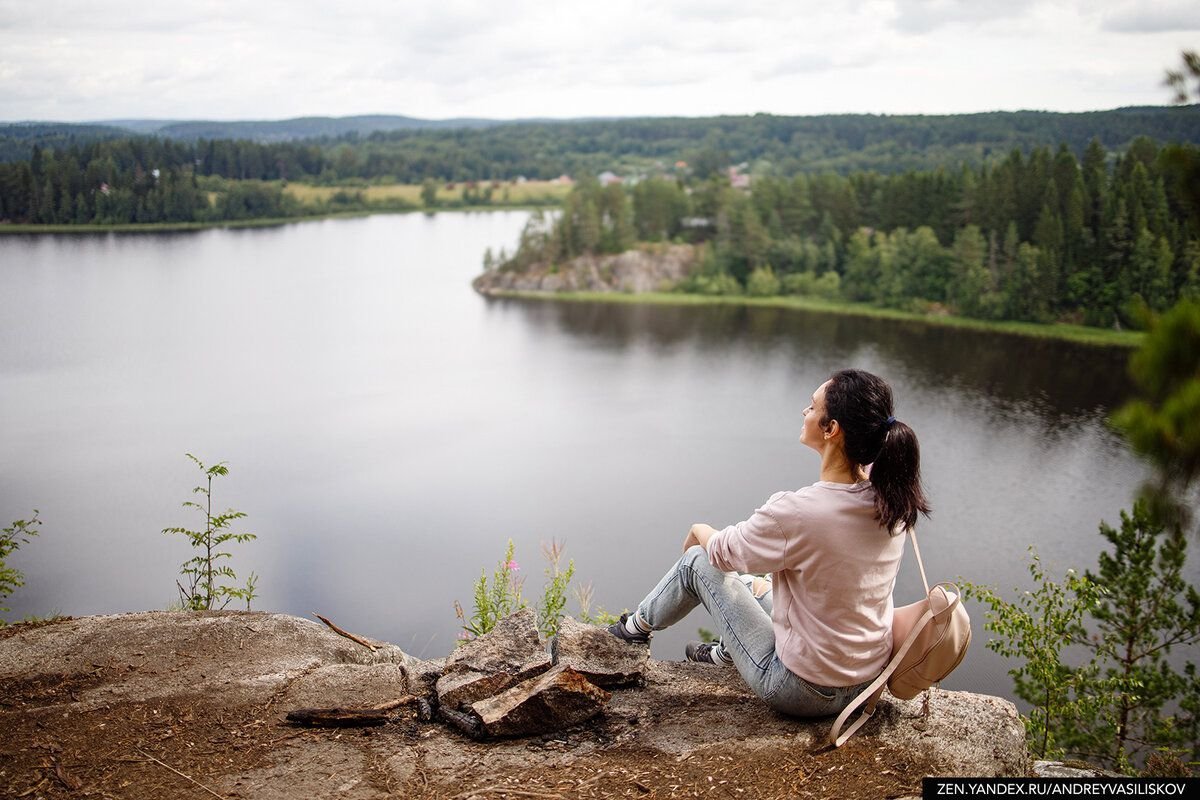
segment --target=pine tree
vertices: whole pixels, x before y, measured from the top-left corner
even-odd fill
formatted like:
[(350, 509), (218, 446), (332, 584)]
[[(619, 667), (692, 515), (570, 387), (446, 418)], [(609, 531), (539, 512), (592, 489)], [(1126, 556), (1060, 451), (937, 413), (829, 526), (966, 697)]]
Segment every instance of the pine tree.
[(82, 193), (76, 195), (74, 205), (75, 215), (71, 222), (78, 224), (85, 224), (91, 222), (91, 215), (86, 198)]
[(1130, 299), (1138, 298), (1154, 311), (1164, 311), (1170, 303), (1170, 269), (1174, 259), (1166, 240), (1162, 236), (1157, 237), (1144, 227), (1139, 233), (1131, 249), (1129, 260)]
[(1124, 198), (1118, 198), (1115, 207), (1106, 223), (1104, 234), (1105, 251), (1102, 263), (1103, 272), (1102, 297), (1098, 298), (1099, 306), (1095, 309), (1102, 319), (1113, 321), (1119, 320), (1121, 308), (1131, 295), (1130, 276), (1128, 268), (1133, 239), (1131, 232)]
[(1042, 295), (1046, 307), (1057, 309), (1064, 292), (1061, 276), (1061, 263), (1065, 237), (1062, 220), (1058, 210), (1059, 206), (1056, 186), (1053, 182), (1047, 185), (1046, 200), (1034, 229), (1032, 243), (1039, 249), (1039, 278), (1036, 290)]
[(1194, 736), (1195, 719), (1171, 709), (1196, 689), (1193, 663), (1178, 671), (1169, 659), (1172, 648), (1186, 648), (1200, 641), (1200, 593), (1183, 578), (1187, 541), (1181, 531), (1169, 532), (1154, 518), (1145, 502), (1137, 502), (1131, 514), (1122, 510), (1120, 528), (1101, 523), (1100, 532), (1112, 550), (1100, 552), (1098, 574), (1087, 571), (1086, 578), (1105, 589), (1091, 614), (1096, 622), (1096, 632), (1089, 645), (1104, 666), (1103, 679), (1092, 687), (1093, 713), (1067, 735), (1069, 749), (1126, 771), (1149, 750), (1165, 747), (1192, 757), (1197, 746)]
[(1136, 452), (1148, 458), (1156, 467), (1157, 483), (1143, 489), (1155, 518), (1173, 527), (1183, 527), (1190, 516), (1184, 500), (1188, 489), (1200, 476), (1200, 298), (1184, 299), (1152, 322), (1146, 341), (1130, 360), (1130, 371), (1141, 395), (1123, 407), (1114, 417), (1114, 424), (1124, 432)]
[(1076, 181), (1065, 200), (1062, 213), (1063, 235), (1063, 251), (1060, 270), (1061, 276), (1062, 290), (1066, 289), (1066, 281), (1080, 267), (1081, 261), (1085, 256), (1088, 242), (1085, 225), (1085, 192), (1081, 177), (1077, 176)]
[[(1107, 186), (1108, 182), (1106, 161), (1107, 157), (1106, 151), (1097, 139), (1093, 138), (1085, 151), (1081, 167), (1081, 175), (1084, 185), (1086, 202), (1084, 216), (1085, 225), (1092, 235), (1093, 243), (1103, 242), (1102, 231), (1104, 216), (1104, 210), (1107, 205)], [(1093, 251), (1088, 257), (1094, 261), (1100, 254)]]

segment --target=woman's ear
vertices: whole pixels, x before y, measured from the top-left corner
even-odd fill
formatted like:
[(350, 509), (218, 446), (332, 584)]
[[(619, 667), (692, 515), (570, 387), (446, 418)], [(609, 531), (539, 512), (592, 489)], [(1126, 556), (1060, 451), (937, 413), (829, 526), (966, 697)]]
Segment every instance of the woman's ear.
[(824, 438), (828, 440), (836, 438), (842, 434), (839, 423), (836, 419), (832, 419), (828, 423), (825, 429)]

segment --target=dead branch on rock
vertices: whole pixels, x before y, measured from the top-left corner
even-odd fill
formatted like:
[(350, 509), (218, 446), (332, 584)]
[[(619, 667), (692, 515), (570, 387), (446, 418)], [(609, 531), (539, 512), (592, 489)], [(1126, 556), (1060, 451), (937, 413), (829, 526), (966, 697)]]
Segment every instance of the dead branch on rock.
[(378, 647), (360, 637), (346, 631), (342, 629), (325, 617), (314, 612), (313, 615), (336, 633), (357, 643), (368, 648), (372, 651), (377, 651)]
[(387, 711), (404, 706), (417, 703), (420, 698), (413, 695), (405, 695), (405, 696), (371, 707), (375, 711)]
[(386, 724), (390, 718), (390, 712), (397, 708), (417, 702), (418, 698), (409, 695), (379, 705), (367, 708), (305, 708), (293, 710), (286, 715), (286, 720), (290, 723), (312, 727), (366, 727)]

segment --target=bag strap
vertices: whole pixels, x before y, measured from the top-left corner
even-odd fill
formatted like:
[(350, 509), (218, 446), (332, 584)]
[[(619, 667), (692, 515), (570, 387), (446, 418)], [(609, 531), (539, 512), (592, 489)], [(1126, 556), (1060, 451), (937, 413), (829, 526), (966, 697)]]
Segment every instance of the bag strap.
[[(841, 713), (836, 719), (830, 732), (828, 741), (835, 749), (843, 744), (863, 725), (872, 717), (883, 691), (888, 676), (886, 672), (878, 678), (852, 701)], [(866, 703), (861, 716), (843, 733), (839, 733), (853, 710)]]
[[(899, 650), (893, 656), (881, 674), (850, 703), (839, 715), (834, 723), (829, 736), (829, 741), (835, 748), (841, 746), (873, 715), (878, 701), (888, 680), (897, 669), (924, 629), (937, 615), (949, 613), (960, 603), (961, 593), (956, 591), (952, 594), (953, 599), (946, 608), (934, 610), (932, 602), (909, 633)], [(866, 703), (862, 715), (843, 733), (839, 732), (853, 711)], [(953, 584), (937, 584), (937, 586), (953, 586), (957, 589)]]
[(930, 594), (931, 590), (927, 579), (916, 536), (914, 529), (910, 528), (907, 531), (912, 542), (920, 573), (927, 596)]
[[(933, 618), (934, 613), (931, 608), (926, 610), (920, 619), (914, 626), (900, 649), (891, 659), (881, 674), (850, 703), (839, 715), (835, 721), (830, 733), (829, 740), (834, 747), (839, 747), (873, 715), (877, 703), (888, 680), (895, 671), (916, 640), (920, 633)], [(863, 714), (843, 733), (839, 734), (840, 730), (854, 710), (866, 702)]]

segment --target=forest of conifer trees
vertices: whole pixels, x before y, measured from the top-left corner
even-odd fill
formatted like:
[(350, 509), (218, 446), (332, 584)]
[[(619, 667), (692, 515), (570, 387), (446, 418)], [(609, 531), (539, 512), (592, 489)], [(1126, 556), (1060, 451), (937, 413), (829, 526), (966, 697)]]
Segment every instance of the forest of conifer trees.
[(497, 268), (519, 270), (535, 263), (556, 263), (586, 253), (616, 253), (645, 241), (679, 240), (705, 244), (704, 267), (681, 290), (714, 294), (808, 294), (924, 311), (938, 304), (955, 313), (982, 319), (1079, 322), (1095, 326), (1138, 327), (1142, 309), (1163, 310), (1182, 297), (1200, 292), (1200, 232), (1196, 226), (1194, 185), (1200, 170), (1200, 149), (1186, 144), (1162, 147), (1142, 137), (1114, 161), (1095, 140), (1078, 160), (1067, 147), (1013, 153), (996, 166), (882, 175), (876, 173), (828, 174), (759, 179), (745, 192), (719, 178), (691, 185), (663, 178), (643, 181), (630, 188), (586, 182), (574, 189), (553, 226), (535, 217), (515, 254)]

